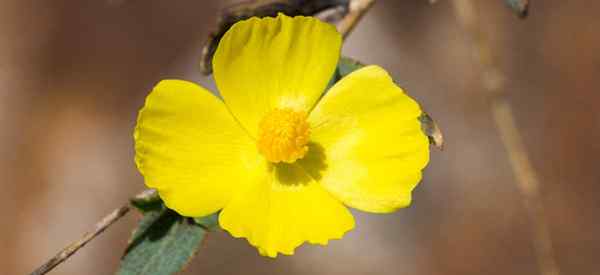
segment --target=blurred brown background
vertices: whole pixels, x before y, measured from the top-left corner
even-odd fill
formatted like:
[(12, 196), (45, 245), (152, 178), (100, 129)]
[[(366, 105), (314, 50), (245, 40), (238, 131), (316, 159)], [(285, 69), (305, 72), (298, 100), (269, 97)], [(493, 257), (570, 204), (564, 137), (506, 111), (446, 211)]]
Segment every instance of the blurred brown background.
[[(0, 216), (0, 274), (22, 274), (30, 272), (58, 250), (91, 228), (96, 221), (145, 187), (133, 164), (132, 128), (147, 91), (159, 80), (168, 77), (189, 79), (215, 89), (211, 79), (199, 75), (200, 48), (209, 30), (214, 26), (217, 11), (231, 1), (87, 0), (0, 0), (0, 12)], [(294, 257), (262, 258), (243, 240), (234, 239), (224, 233), (213, 234), (184, 274), (539, 274), (531, 236), (533, 232), (504, 149), (490, 115), (491, 96), (483, 91), (472, 41), (456, 19), (451, 0), (441, 0), (432, 6), (425, 0), (383, 1), (378, 1), (345, 43), (343, 53), (368, 63), (379, 64), (388, 69), (409, 93), (417, 98), (443, 129), (447, 143), (444, 151), (432, 151), (432, 160), (421, 185), (415, 190), (413, 206), (391, 215), (372, 215), (356, 212), (357, 228), (328, 247), (302, 246)], [(541, 197), (561, 274), (599, 274), (598, 252), (600, 248), (600, 170), (597, 163), (600, 152), (600, 115), (598, 108), (600, 81), (600, 2), (591, 0), (566, 1), (556, 0), (534, 1), (529, 19), (520, 20), (498, 0), (474, 1), (480, 20), (480, 28), (487, 34), (501, 70), (507, 75), (506, 91), (534, 165), (541, 177)], [(110, 274), (116, 269), (130, 232), (140, 215), (131, 213), (50, 274)]]

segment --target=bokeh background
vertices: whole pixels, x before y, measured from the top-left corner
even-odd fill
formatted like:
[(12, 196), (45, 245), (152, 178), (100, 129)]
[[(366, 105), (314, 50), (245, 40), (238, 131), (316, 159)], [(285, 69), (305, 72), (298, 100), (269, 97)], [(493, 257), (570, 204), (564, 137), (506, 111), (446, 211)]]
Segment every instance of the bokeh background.
[[(23, 274), (29, 272), (88, 229), (99, 219), (145, 187), (134, 166), (132, 133), (137, 113), (151, 87), (162, 78), (185, 78), (214, 88), (212, 80), (199, 74), (200, 49), (207, 34), (213, 27), (219, 10), (233, 1), (87, 0), (0, 0), (0, 244), (0, 274)], [(540, 274), (532, 239), (533, 229), (491, 114), (491, 94), (484, 92), (472, 38), (461, 26), (451, 0), (441, 0), (432, 5), (426, 0), (378, 1), (347, 40), (342, 52), (366, 63), (378, 64), (389, 70), (403, 87), (434, 117), (447, 137), (444, 151), (434, 150), (422, 184), (415, 190), (413, 206), (390, 215), (372, 215), (356, 212), (357, 228), (325, 248), (318, 246), (301, 246), (294, 257), (262, 258), (243, 240), (235, 239), (224, 233), (212, 234), (185, 274)], [(507, 76), (504, 91), (515, 112), (517, 123), (541, 182), (540, 196), (561, 274), (599, 274), (598, 252), (600, 248), (600, 171), (597, 167), (600, 153), (600, 114), (598, 110), (600, 82), (600, 2), (591, 0), (564, 1), (556, 0), (533, 1), (530, 17), (521, 21), (499, 0), (474, 1), (481, 31), (486, 34), (500, 70)], [(110, 274), (116, 269), (130, 233), (140, 215), (132, 212), (50, 274)]]

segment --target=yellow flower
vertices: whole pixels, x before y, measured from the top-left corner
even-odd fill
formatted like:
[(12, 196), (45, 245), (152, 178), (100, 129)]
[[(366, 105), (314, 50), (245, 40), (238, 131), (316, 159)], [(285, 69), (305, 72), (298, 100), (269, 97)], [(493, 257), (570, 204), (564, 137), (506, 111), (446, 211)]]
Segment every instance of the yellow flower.
[(148, 187), (157, 189), (165, 204), (183, 216), (200, 217), (220, 211), (219, 225), (236, 237), (244, 237), (264, 255), (274, 257), (279, 253), (291, 255), (302, 242), (327, 244), (328, 240), (340, 238), (354, 227), (354, 219), (346, 206), (373, 213), (387, 213), (411, 204), (411, 192), (420, 180), (429, 158), (428, 140), (422, 131), (418, 118), (422, 113), (418, 104), (403, 92), (383, 69), (377, 66), (367, 66), (348, 75), (323, 94), (340, 58), (341, 36), (333, 26), (310, 17), (289, 17), (281, 14), (276, 18), (252, 18), (235, 24), (222, 38), (213, 60), (214, 77), (223, 101), (200, 86), (181, 80), (164, 80), (157, 84), (140, 112), (135, 133), (136, 163)]

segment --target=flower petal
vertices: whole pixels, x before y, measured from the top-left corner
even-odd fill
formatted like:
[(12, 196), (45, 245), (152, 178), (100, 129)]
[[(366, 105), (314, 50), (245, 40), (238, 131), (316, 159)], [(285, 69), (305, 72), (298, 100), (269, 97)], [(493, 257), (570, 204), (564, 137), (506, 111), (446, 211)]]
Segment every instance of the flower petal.
[(422, 131), (418, 118), (421, 113), (419, 105), (402, 91), (382, 68), (375, 66), (367, 66), (352, 73), (335, 84), (314, 109), (308, 118), (312, 128), (311, 140), (324, 149), (323, 153), (309, 149), (309, 153), (300, 163), (310, 174), (319, 179), (320, 183), (336, 197), (347, 205), (364, 211), (380, 213), (390, 212), (410, 204), (412, 190), (421, 179), (421, 171), (429, 161), (429, 147), (427, 138)]
[(259, 250), (260, 254), (276, 258), (278, 252), (289, 255), (294, 254), (294, 249), (306, 241), (325, 245), (331, 239), (338, 239), (354, 227), (354, 220), (348, 209), (340, 202), (334, 198), (308, 175), (301, 167), (293, 164), (278, 164), (261, 180), (251, 185), (244, 191), (238, 193), (222, 211), (219, 218), (220, 226), (236, 237), (244, 237)]
[(297, 16), (292, 18), (279, 13), (277, 18), (268, 17), (259, 19), (255, 17), (237, 23), (223, 36), (214, 55), (213, 64), (214, 77), (218, 88), (230, 110), (252, 136), (256, 137), (259, 121), (268, 112), (276, 108), (290, 108), (308, 112), (323, 92), (335, 69), (340, 53), (341, 37), (334, 26), (310, 17)]
[(201, 87), (189, 82), (178, 80), (166, 80), (160, 82), (148, 96), (145, 105), (139, 114), (136, 129), (134, 135), (137, 167), (144, 177), (146, 185), (151, 188), (156, 188), (167, 206), (185, 216), (203, 216), (218, 211), (228, 202), (236, 189), (252, 175), (253, 167), (259, 158), (252, 140), (237, 123), (220, 100)]

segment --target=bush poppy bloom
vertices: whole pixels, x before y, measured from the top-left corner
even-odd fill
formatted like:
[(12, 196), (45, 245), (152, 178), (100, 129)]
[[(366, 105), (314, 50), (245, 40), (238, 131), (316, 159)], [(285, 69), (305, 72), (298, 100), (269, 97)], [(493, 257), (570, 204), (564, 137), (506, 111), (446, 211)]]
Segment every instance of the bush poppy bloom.
[(278, 253), (293, 254), (295, 248), (304, 242), (326, 244), (328, 240), (340, 238), (354, 227), (354, 219), (347, 207), (375, 213), (387, 213), (411, 204), (411, 192), (420, 180), (429, 158), (429, 145), (418, 118), (422, 113), (419, 105), (396, 86), (386, 71), (377, 66), (368, 66), (349, 74), (324, 93), (336, 67), (340, 55), (341, 37), (333, 26), (310, 17), (289, 17), (281, 14), (274, 18), (252, 18), (236, 23), (222, 38), (213, 59), (214, 78), (222, 99), (216, 97), (204, 88), (183, 80), (166, 80), (159, 82), (148, 96), (139, 116), (134, 136), (137, 166), (148, 187), (157, 189), (166, 206), (184, 216), (199, 217), (219, 212), (219, 225), (236, 237), (244, 237), (264, 255), (275, 257)]

